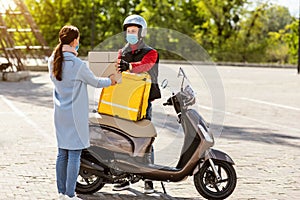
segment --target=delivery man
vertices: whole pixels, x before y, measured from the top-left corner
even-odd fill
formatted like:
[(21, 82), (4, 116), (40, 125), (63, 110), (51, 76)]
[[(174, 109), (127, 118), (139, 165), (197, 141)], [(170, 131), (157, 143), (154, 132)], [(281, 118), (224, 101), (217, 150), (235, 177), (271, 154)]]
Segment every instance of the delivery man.
[[(157, 51), (144, 43), (143, 39), (146, 35), (147, 31), (147, 24), (144, 18), (139, 15), (130, 15), (124, 20), (123, 25), (123, 30), (125, 33), (127, 44), (119, 51), (118, 62), (117, 64), (120, 72), (125, 71), (129, 71), (133, 73), (140, 73), (147, 72), (151, 77), (151, 85), (146, 114), (146, 119), (151, 120), (152, 116), (152, 101), (156, 99), (161, 98), (160, 90), (158, 84), (158, 70), (159, 56)], [(153, 182), (149, 180), (145, 180), (144, 194), (145, 193), (149, 194), (154, 192)], [(117, 191), (128, 189), (130, 185), (128, 181), (124, 181), (123, 183), (115, 185), (113, 189)], [(151, 157), (149, 157), (149, 162), (154, 163), (154, 157), (153, 146), (151, 152)]]

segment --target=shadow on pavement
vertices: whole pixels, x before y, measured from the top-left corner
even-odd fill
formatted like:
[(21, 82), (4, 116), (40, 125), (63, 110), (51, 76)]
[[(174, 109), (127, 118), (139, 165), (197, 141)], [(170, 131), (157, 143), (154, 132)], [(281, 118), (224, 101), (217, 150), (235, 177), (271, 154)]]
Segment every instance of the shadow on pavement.
[(127, 192), (127, 193), (131, 192), (130, 194), (114, 193), (99, 192), (95, 193), (92, 195), (82, 195), (84, 194), (77, 195), (81, 198), (85, 200), (97, 200), (101, 199), (112, 200), (118, 199), (119, 200), (138, 200), (142, 199), (147, 200), (155, 200), (159, 199), (166, 200), (196, 200), (203, 199), (198, 197), (193, 198), (175, 197), (170, 196), (170, 195), (159, 192), (147, 195), (141, 192), (131, 188), (125, 192)]
[(46, 83), (33, 83), (31, 80), (33, 78), (38, 78), (42, 76), (43, 75), (31, 75), (31, 79), (18, 82), (0, 82), (0, 95), (2, 95), (11, 100), (17, 101), (23, 103), (27, 103), (32, 104), (36, 106), (40, 106), (49, 108), (53, 108), (52, 91), (53, 90), (48, 87), (44, 86), (48, 84)]
[[(223, 129), (220, 138), (223, 138), (238, 141), (251, 141), (263, 143), (273, 145), (271, 144), (275, 144), (292, 147), (296, 148), (300, 148), (300, 137), (296, 136), (288, 135), (288, 131), (283, 133), (275, 133), (275, 131), (272, 127), (268, 129), (257, 127), (258, 128), (250, 127), (239, 127), (222, 125)], [(157, 110), (153, 112), (153, 116), (154, 114), (153, 121), (156, 128), (163, 128), (171, 130), (171, 131), (178, 130), (180, 126), (177, 121), (177, 117), (172, 115), (172, 116), (166, 114), (162, 112), (158, 112)], [(221, 125), (216, 125), (217, 128)], [(218, 139), (215, 135), (216, 141)]]
[(247, 127), (239, 127), (227, 126), (223, 126), (223, 131), (221, 136), (220, 137), (232, 140), (242, 140), (266, 143), (271, 144), (269, 145), (275, 144), (292, 147), (299, 148), (300, 148), (300, 137), (292, 136), (288, 135), (288, 133), (281, 134), (279, 133), (275, 133), (270, 129), (259, 128)]

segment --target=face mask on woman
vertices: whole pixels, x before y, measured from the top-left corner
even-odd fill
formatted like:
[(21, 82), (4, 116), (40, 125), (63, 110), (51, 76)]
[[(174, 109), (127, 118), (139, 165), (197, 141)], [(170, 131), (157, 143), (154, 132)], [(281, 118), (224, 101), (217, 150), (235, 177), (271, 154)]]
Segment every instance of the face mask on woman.
[(75, 48), (76, 51), (78, 51), (79, 47), (79, 41), (78, 44)]

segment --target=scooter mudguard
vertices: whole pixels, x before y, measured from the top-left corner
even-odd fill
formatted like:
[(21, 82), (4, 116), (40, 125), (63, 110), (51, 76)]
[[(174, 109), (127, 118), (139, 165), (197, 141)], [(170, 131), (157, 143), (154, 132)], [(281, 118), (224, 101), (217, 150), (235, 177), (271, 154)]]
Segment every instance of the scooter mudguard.
[(234, 165), (235, 164), (231, 157), (227, 154), (221, 151), (214, 149), (208, 149), (210, 150), (206, 151), (205, 160), (211, 159), (218, 160), (226, 161), (227, 162)]
[(196, 174), (200, 169), (205, 162), (206, 161), (209, 159), (217, 160), (221, 160), (229, 163), (233, 165), (235, 164), (233, 160), (232, 160), (230, 156), (223, 152), (215, 149), (207, 149), (209, 150), (205, 151), (205, 156), (201, 156), (204, 157), (199, 164), (200, 165), (197, 165), (193, 172), (193, 174)]

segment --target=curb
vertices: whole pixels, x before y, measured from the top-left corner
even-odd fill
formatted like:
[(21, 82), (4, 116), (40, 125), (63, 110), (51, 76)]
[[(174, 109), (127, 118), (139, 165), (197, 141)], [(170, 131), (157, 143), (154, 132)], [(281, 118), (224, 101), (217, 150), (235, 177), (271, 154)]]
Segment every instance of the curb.
[(30, 77), (30, 75), (29, 71), (20, 71), (16, 72), (0, 72), (0, 81), (17, 82), (22, 81), (20, 80), (25, 80)]
[[(177, 60), (160, 60), (160, 63), (163, 64), (186, 64), (205, 65), (213, 65), (222, 67), (226, 67), (230, 66), (235, 67), (240, 67), (267, 68), (274, 68), (293, 69), (297, 69), (297, 65), (286, 64), (266, 63), (245, 63), (225, 62), (209, 62), (193, 61), (187, 62), (189, 61)], [(48, 67), (47, 65), (31, 66), (25, 66), (25, 70), (32, 71), (48, 71)], [(83, 60), (88, 60), (85, 58), (83, 58)], [(0, 79), (1, 81), (1, 77)]]
[(48, 67), (47, 64), (43, 64), (45, 65), (26, 65), (24, 66), (25, 70), (30, 71), (48, 71)]
[(296, 65), (286, 64), (266, 63), (247, 63), (229, 62), (212, 62), (206, 61), (208, 62), (198, 61), (193, 61), (175, 60), (160, 60), (160, 63), (167, 64), (187, 64), (206, 65), (213, 65), (226, 67), (230, 66), (237, 67), (248, 67), (267, 68), (280, 68), (293, 69), (297, 69), (297, 67)]

